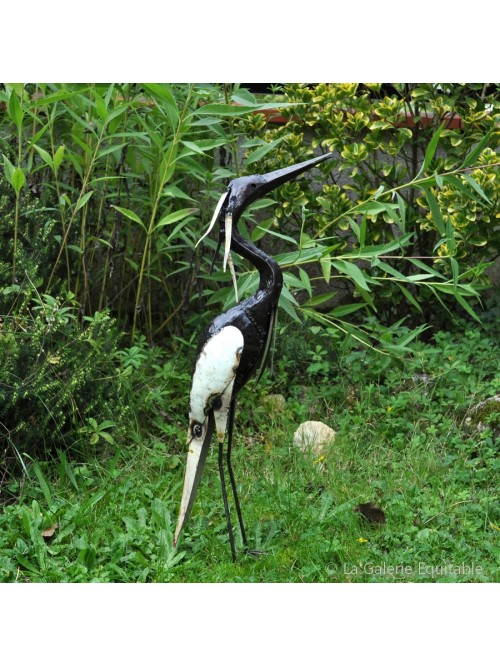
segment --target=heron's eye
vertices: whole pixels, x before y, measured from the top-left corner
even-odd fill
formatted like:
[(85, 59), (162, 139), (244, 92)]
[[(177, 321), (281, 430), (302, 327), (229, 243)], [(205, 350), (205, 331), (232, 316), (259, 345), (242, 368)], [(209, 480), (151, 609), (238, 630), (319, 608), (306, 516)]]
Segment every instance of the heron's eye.
[(199, 422), (194, 422), (192, 425), (191, 430), (193, 437), (198, 438), (202, 437), (201, 436), (203, 431), (202, 426)]

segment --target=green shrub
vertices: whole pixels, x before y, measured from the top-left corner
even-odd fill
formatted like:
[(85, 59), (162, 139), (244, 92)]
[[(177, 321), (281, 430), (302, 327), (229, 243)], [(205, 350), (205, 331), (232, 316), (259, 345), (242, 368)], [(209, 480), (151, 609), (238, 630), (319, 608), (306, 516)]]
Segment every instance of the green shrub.
[[(52, 220), (45, 242), (49, 246), (43, 272), (43, 291), (55, 295), (60, 289), (73, 292), (87, 316), (107, 307), (127, 333), (146, 335), (150, 343), (172, 333), (181, 333), (202, 260), (203, 249), (195, 250), (195, 242), (209, 222), (220, 193), (219, 181), (238, 174), (234, 117), (264, 107), (240, 90), (216, 85), (147, 84), (5, 84), (0, 89), (0, 159), (8, 184), (12, 214), (7, 225), (2, 221), (0, 231), (8, 242), (1, 260), (10, 263), (12, 282), (19, 280), (18, 259), (27, 209), (33, 204)], [(198, 308), (198, 300), (192, 301), (191, 309)], [(241, 106), (231, 104), (231, 95)]]
[[(321, 262), (321, 266), (310, 272), (315, 289), (307, 295), (315, 309), (330, 312), (324, 295), (329, 289), (318, 281), (322, 274), (328, 286), (333, 278), (354, 286), (354, 301), (389, 325), (411, 314), (414, 323), (436, 321), (436, 311), (451, 305), (459, 280), (478, 290), (488, 282), (484, 273), (489, 261), (500, 252), (500, 185), (497, 177), (500, 109), (498, 86), (478, 84), (395, 84), (389, 87), (381, 84), (321, 84), (313, 86), (292, 83), (282, 88), (286, 102), (299, 104), (282, 111), (288, 122), (281, 126), (266, 124), (264, 117), (240, 120), (241, 131), (255, 138), (248, 141), (247, 160), (251, 169), (265, 171), (310, 158), (313, 150), (334, 151), (335, 158), (319, 166), (324, 176), (286, 184), (280, 191), (272, 218), (264, 223), (266, 228), (278, 227), (280, 232), (300, 241), (300, 248), (311, 249), (309, 259), (303, 251), (301, 264)], [(466, 299), (474, 293), (466, 288), (459, 296)], [(309, 285), (302, 283), (304, 297)], [(436, 280), (421, 277), (432, 274)], [(467, 309), (460, 297), (458, 303)]]
[[(2, 458), (0, 465), (11, 471), (24, 465), (30, 459), (47, 457), (59, 449), (83, 450), (84, 446), (97, 444), (89, 429), (94, 424), (109, 422), (114, 428), (115, 435), (119, 433), (127, 410), (121, 405), (118, 369), (114, 356), (119, 338), (115, 325), (107, 313), (97, 313), (92, 317), (85, 318), (85, 325), (81, 326), (76, 315), (77, 305), (71, 297), (65, 302), (46, 295), (41, 296), (24, 294), (24, 301), (14, 314), (4, 317), (0, 337), (0, 400), (1, 410), (0, 449)], [(109, 437), (106, 442), (113, 444)]]
[(55, 221), (51, 214), (33, 200), (25, 199), (17, 226), (16, 261), (16, 279), (12, 281), (13, 228), (15, 224), (15, 208), (12, 204), (12, 194), (0, 178), (0, 218), (2, 223), (0, 238), (0, 391), (0, 466), (3, 470), (1, 496), (8, 494), (6, 482), (10, 474), (24, 469), (31, 459), (50, 456), (60, 449), (83, 451), (84, 446), (98, 444), (94, 437), (96, 430), (102, 443), (114, 444), (113, 436), (106, 429), (92, 428), (104, 424), (112, 425), (115, 438), (122, 430), (127, 410), (122, 404), (118, 363), (115, 354), (121, 336), (108, 313), (97, 311), (91, 316), (81, 316), (81, 307), (72, 292), (61, 289), (58, 297), (43, 293), (42, 288), (49, 274), (57, 243), (53, 237)]

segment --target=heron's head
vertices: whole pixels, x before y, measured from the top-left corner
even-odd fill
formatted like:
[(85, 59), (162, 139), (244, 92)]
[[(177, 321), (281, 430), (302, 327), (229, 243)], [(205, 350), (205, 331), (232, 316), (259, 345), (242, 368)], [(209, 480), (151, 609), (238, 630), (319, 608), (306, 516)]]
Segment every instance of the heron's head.
[(297, 164), (260, 175), (253, 175), (236, 178), (230, 182), (225, 193), (221, 197), (216, 208), (208, 230), (199, 242), (210, 232), (217, 221), (219, 222), (219, 238), (216, 253), (223, 242), (225, 247), (224, 260), (224, 269), (225, 269), (230, 249), (233, 230), (245, 209), (252, 203), (264, 197), (278, 187), (292, 180), (321, 162), (333, 157), (333, 153), (328, 153)]
[(225, 208), (225, 216), (231, 215), (234, 223), (236, 223), (245, 209), (252, 203), (264, 197), (278, 187), (292, 180), (304, 172), (321, 162), (332, 157), (332, 152), (297, 164), (260, 175), (253, 175), (237, 178), (230, 182), (227, 191), (227, 202)]

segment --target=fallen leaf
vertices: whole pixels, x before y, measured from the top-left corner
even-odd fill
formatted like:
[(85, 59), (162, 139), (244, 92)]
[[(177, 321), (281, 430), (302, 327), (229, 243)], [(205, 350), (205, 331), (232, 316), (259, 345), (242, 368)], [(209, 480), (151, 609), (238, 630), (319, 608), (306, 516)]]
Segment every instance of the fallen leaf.
[(363, 518), (372, 523), (381, 524), (385, 524), (386, 520), (385, 514), (381, 508), (377, 506), (373, 503), (363, 503), (354, 508), (354, 512), (359, 512)]

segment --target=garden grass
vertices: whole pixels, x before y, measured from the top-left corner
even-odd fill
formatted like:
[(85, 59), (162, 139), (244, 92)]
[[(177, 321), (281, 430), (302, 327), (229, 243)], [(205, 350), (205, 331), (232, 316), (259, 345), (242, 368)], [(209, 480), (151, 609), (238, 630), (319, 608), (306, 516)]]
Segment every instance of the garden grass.
[[(218, 475), (216, 446), (210, 454), (191, 516), (176, 551), (171, 544), (184, 475), (184, 425), (180, 418), (166, 442), (148, 439), (93, 451), (83, 463), (61, 455), (59, 459), (30, 466), (16, 503), (4, 506), (0, 519), (0, 580), (5, 581), (50, 582), (397, 582), (490, 582), (498, 580), (500, 520), (497, 495), (498, 453), (492, 423), (482, 432), (471, 430), (465, 423), (467, 407), (492, 394), (497, 382), (490, 338), (481, 347), (477, 335), (459, 340), (445, 336), (437, 346), (420, 346), (414, 353), (428, 371), (433, 355), (454, 351), (429, 383), (412, 380), (415, 368), (385, 370), (379, 383), (355, 369), (360, 359), (351, 359), (351, 373), (355, 383), (355, 397), (349, 397), (342, 378), (312, 377), (305, 397), (292, 387), (282, 410), (273, 414), (261, 404), (270, 384), (244, 393), (237, 418), (233, 461), (250, 548), (264, 553), (257, 557), (243, 554), (235, 512), (233, 516), (239, 559), (232, 563)], [(301, 420), (322, 418), (337, 431), (336, 439), (321, 461), (298, 450), (293, 444), (293, 434)], [(385, 524), (372, 524), (354, 510), (361, 503), (372, 502), (385, 513)], [(42, 531), (53, 528), (53, 536), (43, 537)]]

